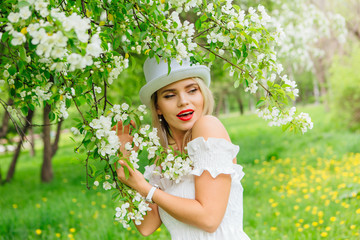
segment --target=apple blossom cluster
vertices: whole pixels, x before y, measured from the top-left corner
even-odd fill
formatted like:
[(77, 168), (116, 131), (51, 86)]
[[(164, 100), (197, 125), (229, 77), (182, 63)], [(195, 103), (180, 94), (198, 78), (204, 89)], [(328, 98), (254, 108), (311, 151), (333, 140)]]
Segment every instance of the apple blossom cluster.
[(300, 122), (301, 126), (300, 128), (302, 132), (303, 133), (307, 132), (308, 129), (312, 129), (313, 127), (313, 122), (312, 122), (310, 117), (308, 113), (302, 113), (304, 112), (300, 113), (297, 117), (296, 115), (296, 120), (298, 120)]
[(153, 171), (154, 174), (159, 175), (164, 178), (174, 181), (176, 182), (174, 183), (178, 183), (183, 179), (181, 178), (187, 175), (192, 171), (193, 167), (193, 163), (189, 157), (184, 158), (184, 159), (180, 156), (176, 156), (169, 151), (165, 159), (160, 163), (161, 169), (156, 167)]
[(282, 112), (276, 107), (274, 107), (270, 109), (269, 108), (257, 109), (256, 111), (259, 117), (264, 119), (265, 120), (270, 120), (269, 125), (270, 126), (280, 126), (285, 125), (289, 123), (294, 119), (294, 115), (296, 111), (296, 109), (297, 108), (293, 107), (287, 112)]
[(328, 38), (332, 35), (338, 39), (339, 43), (343, 44), (346, 41), (347, 31), (345, 20), (341, 15), (330, 12), (325, 13), (313, 4), (303, 0), (292, 1), (291, 4), (285, 3), (279, 3), (275, 0), (273, 0), (273, 3), (280, 7), (274, 7), (275, 11), (271, 12), (274, 17), (273, 25), (276, 27), (282, 26), (287, 36), (282, 39), (282, 43), (278, 45), (278, 55), (281, 57), (293, 60), (291, 62), (295, 71), (303, 69), (310, 70), (314, 67), (314, 58), (321, 56), (323, 56), (324, 52), (319, 46), (319, 39)]
[[(119, 222), (123, 225), (124, 228), (128, 228), (130, 226), (129, 224), (132, 220), (134, 221), (136, 225), (140, 225), (142, 220), (144, 220), (143, 216), (147, 214), (147, 212), (152, 210), (149, 206), (144, 197), (142, 196), (137, 192), (131, 189), (127, 189), (128, 193), (133, 196), (132, 203), (127, 202), (123, 203), (120, 207), (116, 207), (115, 220)], [(130, 205), (135, 205), (137, 209), (133, 211), (131, 211), (132, 206)]]
[(116, 80), (120, 74), (124, 69), (128, 68), (129, 64), (129, 60), (128, 59), (123, 57), (124, 56), (113, 56), (113, 60), (114, 68), (113, 67), (109, 74), (108, 81), (109, 84), (112, 84), (114, 80)]
[(116, 131), (112, 130), (112, 119), (110, 116), (104, 117), (106, 116), (99, 116), (101, 117), (97, 119), (93, 119), (89, 126), (95, 131), (95, 135), (98, 140), (97, 144), (98, 150), (100, 155), (104, 156), (109, 155), (115, 155), (120, 147), (120, 143), (117, 136)]
[[(103, 51), (99, 34), (100, 28), (95, 33), (92, 29), (92, 36), (89, 35), (90, 25), (90, 19), (83, 17), (74, 12), (68, 17), (64, 12), (57, 8), (52, 8), (49, 12), (49, 2), (40, 0), (38, 1), (28, 1), (28, 6), (21, 7), (18, 12), (11, 12), (8, 16), (8, 22), (5, 29), (12, 37), (11, 44), (15, 46), (24, 44), (28, 36), (30, 43), (36, 46), (35, 52), (40, 59), (39, 61), (48, 65), (52, 71), (54, 70), (58, 72), (74, 71), (78, 69), (84, 69), (88, 66), (93, 65), (93, 58), (98, 58)], [(70, 39), (75, 39), (82, 43), (86, 44), (85, 54), (78, 53), (69, 51)], [(31, 21), (32, 13), (41, 15), (42, 19)], [(21, 31), (16, 30), (21, 28)]]

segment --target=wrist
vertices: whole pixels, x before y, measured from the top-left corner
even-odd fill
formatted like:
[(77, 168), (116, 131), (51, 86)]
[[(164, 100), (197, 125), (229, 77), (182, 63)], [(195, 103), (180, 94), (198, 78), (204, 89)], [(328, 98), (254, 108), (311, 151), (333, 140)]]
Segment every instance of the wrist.
[(146, 201), (150, 203), (154, 203), (152, 199), (155, 192), (159, 187), (157, 186), (159, 185), (154, 184), (156, 185), (152, 186), (148, 193), (146, 197)]

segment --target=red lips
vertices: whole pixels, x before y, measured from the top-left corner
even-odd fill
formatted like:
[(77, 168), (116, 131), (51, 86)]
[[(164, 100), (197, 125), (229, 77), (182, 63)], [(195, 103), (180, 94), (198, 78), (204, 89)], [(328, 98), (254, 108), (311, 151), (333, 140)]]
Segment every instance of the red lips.
[(176, 115), (180, 120), (185, 121), (189, 121), (193, 116), (194, 110), (192, 109), (188, 109), (184, 110), (180, 112)]

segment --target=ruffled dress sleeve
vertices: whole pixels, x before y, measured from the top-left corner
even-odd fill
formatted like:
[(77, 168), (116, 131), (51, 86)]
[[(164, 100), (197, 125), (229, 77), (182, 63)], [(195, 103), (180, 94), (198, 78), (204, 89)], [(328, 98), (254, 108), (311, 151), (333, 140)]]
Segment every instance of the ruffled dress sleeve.
[(233, 144), (225, 139), (219, 138), (208, 138), (206, 141), (203, 137), (199, 137), (189, 142), (187, 146), (188, 153), (190, 158), (193, 162), (194, 166), (191, 174), (199, 176), (206, 170), (210, 173), (213, 178), (215, 178), (220, 174), (227, 174), (236, 175), (236, 177), (241, 179), (243, 177), (243, 173), (240, 165), (234, 164), (233, 161), (239, 151), (239, 146)]

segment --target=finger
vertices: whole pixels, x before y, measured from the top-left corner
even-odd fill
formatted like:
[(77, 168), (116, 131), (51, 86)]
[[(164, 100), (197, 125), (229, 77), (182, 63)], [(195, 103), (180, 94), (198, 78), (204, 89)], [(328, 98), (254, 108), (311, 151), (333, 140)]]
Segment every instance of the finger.
[(125, 127), (124, 125), (123, 133), (128, 134), (130, 133), (130, 125), (126, 125)]
[(117, 134), (118, 136), (121, 132), (122, 133), (123, 126), (122, 121), (118, 121), (117, 126)]
[(123, 168), (126, 167), (129, 171), (130, 175), (133, 175), (134, 174), (134, 170), (124, 161), (122, 160), (120, 160), (118, 161)]

